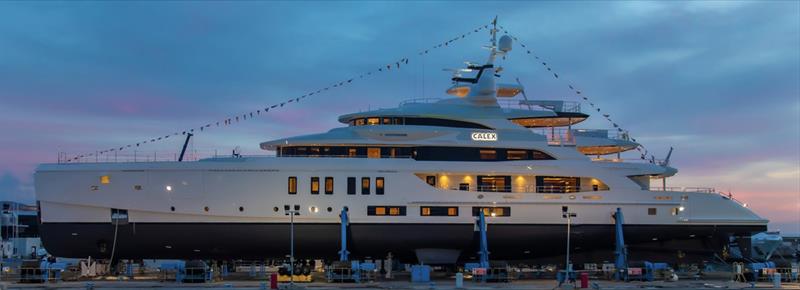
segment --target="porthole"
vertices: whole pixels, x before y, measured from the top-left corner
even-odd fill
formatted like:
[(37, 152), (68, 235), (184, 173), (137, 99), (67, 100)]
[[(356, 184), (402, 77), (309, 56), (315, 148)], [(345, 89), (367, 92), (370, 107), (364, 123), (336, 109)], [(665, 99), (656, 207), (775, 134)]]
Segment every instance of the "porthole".
[(243, 212), (244, 211), (244, 207), (241, 206), (238, 208), (240, 212)]
[(332, 212), (332, 207), (327, 207), (327, 211), (330, 212)]
[(171, 206), (170, 209), (173, 213), (175, 211), (175, 207), (173, 206)]
[(205, 212), (209, 212), (209, 210), (210, 210), (208, 206), (205, 206), (204, 209)]
[(274, 207), (273, 210), (274, 212), (278, 212), (279, 210), (279, 208), (278, 207)]
[(134, 185), (134, 189), (137, 190), (142, 190), (142, 185)]

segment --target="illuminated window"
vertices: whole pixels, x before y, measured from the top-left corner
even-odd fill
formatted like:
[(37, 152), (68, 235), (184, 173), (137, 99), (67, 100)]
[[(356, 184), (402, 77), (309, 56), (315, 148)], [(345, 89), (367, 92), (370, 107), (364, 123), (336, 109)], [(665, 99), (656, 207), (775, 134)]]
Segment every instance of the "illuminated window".
[(387, 125), (392, 124), (392, 118), (387, 117), (383, 117), (385, 118), (382, 118), (382, 123)]
[(458, 216), (458, 208), (456, 207), (451, 207), (446, 210), (448, 210), (447, 215), (450, 216)]
[(406, 216), (406, 206), (368, 206), (367, 211), (367, 216)]
[(524, 150), (508, 150), (507, 153), (507, 159), (510, 160), (523, 160), (528, 159), (528, 152)]
[(103, 184), (109, 184), (110, 182), (110, 177), (107, 175), (105, 175), (100, 177), (100, 183)]
[(363, 126), (365, 123), (365, 119), (356, 119), (355, 122), (355, 126)]
[(349, 148), (348, 151), (348, 157), (356, 157), (357, 155), (357, 149), (355, 148)]
[(592, 200), (598, 200), (602, 199), (602, 196), (596, 195), (586, 195), (582, 197), (583, 199)]
[(511, 215), (510, 207), (472, 207), (472, 215), (477, 217), (482, 209), (484, 213), (484, 216), (489, 217), (507, 217)]
[(368, 177), (363, 177), (361, 181), (361, 194), (364, 195), (369, 195), (370, 193), (370, 178)]
[(480, 159), (483, 160), (496, 160), (497, 158), (497, 154), (496, 150), (482, 149), (478, 152), (480, 152)]
[(464, 191), (468, 191), (469, 189), (469, 183), (460, 183), (459, 186), (459, 190)]
[(311, 156), (315, 156), (315, 157), (320, 155), (320, 148), (318, 147), (310, 147), (309, 150), (309, 155)]
[(678, 215), (680, 211), (680, 208), (676, 207), (672, 209), (671, 214), (674, 216)]
[(380, 119), (378, 118), (367, 118), (367, 125), (378, 125), (380, 121)]
[(397, 149), (395, 148), (390, 148), (389, 151), (390, 155), (389, 153), (390, 157), (394, 158), (392, 157), (396, 157), (396, 153)]
[(380, 158), (381, 156), (380, 148), (367, 148), (367, 157), (370, 158)]
[(347, 194), (350, 195), (355, 195), (356, 193), (356, 178), (354, 177), (348, 177), (347, 180)]
[(655, 196), (655, 199), (658, 200), (670, 200), (673, 198), (670, 196)]
[(458, 216), (458, 207), (433, 206), (424, 206), (420, 208), (420, 215), (423, 216)]
[(329, 195), (333, 194), (334, 188), (334, 181), (333, 177), (326, 177), (325, 180), (325, 194)]
[(648, 215), (656, 215), (657, 213), (657, 209), (655, 208), (648, 208)]
[(311, 177), (311, 194), (319, 194), (320, 189), (319, 178), (320, 177)]
[(376, 184), (376, 195), (383, 195), (384, 193), (384, 178), (382, 177), (376, 177), (375, 186)]
[(293, 176), (288, 178), (288, 194), (296, 194), (297, 192), (297, 177), (296, 177)]

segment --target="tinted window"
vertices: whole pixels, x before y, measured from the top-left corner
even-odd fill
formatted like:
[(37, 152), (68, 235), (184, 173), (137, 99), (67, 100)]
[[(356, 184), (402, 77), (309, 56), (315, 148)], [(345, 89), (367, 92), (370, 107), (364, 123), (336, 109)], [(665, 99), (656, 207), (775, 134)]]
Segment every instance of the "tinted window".
[(354, 177), (348, 177), (347, 180), (347, 194), (350, 195), (355, 195), (356, 193), (356, 178)]

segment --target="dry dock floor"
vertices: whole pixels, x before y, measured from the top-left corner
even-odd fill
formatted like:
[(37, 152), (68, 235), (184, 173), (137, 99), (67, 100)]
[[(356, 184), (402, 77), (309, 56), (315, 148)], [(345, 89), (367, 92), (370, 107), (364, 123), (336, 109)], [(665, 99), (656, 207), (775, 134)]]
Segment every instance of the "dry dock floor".
[[(201, 289), (268, 289), (269, 285), (258, 281), (230, 281), (195, 284), (149, 281), (93, 281), (93, 290), (118, 289), (165, 289), (178, 289), (182, 290)], [(661, 282), (627, 282), (593, 281), (599, 288), (590, 287), (587, 289), (750, 289), (754, 287), (760, 289), (773, 289), (771, 283), (759, 282), (754, 285), (729, 281), (693, 281)], [(413, 283), (402, 281), (388, 281), (356, 284), (352, 283), (329, 283), (319, 282), (300, 284), (295, 284), (295, 290), (338, 290), (342, 289), (377, 290), (398, 290), (402, 289), (425, 290), (456, 290), (454, 280), (442, 280), (431, 283)], [(522, 280), (509, 283), (475, 283), (465, 281), (463, 290), (521, 289), (555, 289), (557, 283), (552, 280)], [(42, 284), (25, 284), (2, 282), (2, 289), (88, 289), (86, 281), (80, 282), (62, 282)], [(783, 283), (781, 289), (800, 289), (800, 283)], [(290, 290), (287, 284), (282, 283), (279, 288), (283, 290)]]

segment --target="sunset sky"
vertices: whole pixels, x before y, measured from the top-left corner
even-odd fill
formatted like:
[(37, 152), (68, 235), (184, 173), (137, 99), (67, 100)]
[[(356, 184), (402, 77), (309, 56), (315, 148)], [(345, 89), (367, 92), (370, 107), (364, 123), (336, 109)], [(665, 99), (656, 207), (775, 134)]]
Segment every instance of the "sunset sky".
[[(558, 81), (518, 45), (504, 62), (503, 82), (513, 82), (516, 77), (526, 86), (528, 98), (579, 101), (567, 86), (568, 82), (582, 89), (590, 99), (660, 159), (674, 146), (671, 165), (680, 170), (667, 186), (704, 186), (730, 192), (770, 221), (771, 229), (800, 234), (800, 1), (697, 1), (685, 2), (616, 1), (612, 2), (338, 2), (84, 2), (0, 2), (0, 185), (0, 200), (34, 201), (33, 176), (37, 164), (57, 161), (59, 151), (74, 155), (123, 146), (250, 112), (355, 77), (353, 82), (241, 122), (198, 133), (191, 147), (200, 152), (227, 152), (239, 145), (244, 154), (263, 154), (257, 143), (277, 138), (325, 131), (338, 125), (336, 116), (356, 111), (395, 106), (402, 100), (417, 97), (443, 97), (451, 74), (441, 69), (461, 67), (464, 61), (484, 61), (488, 34), (483, 30), (422, 56), (416, 53), (489, 23), (496, 14), (500, 23), (561, 75)], [(140, 146), (136, 154), (173, 154), (180, 150), (181, 138)], [(359, 75), (403, 58), (410, 63), (360, 79)], [(612, 126), (597, 113), (580, 127), (605, 128)], [(587, 103), (583, 112), (591, 113)]]

